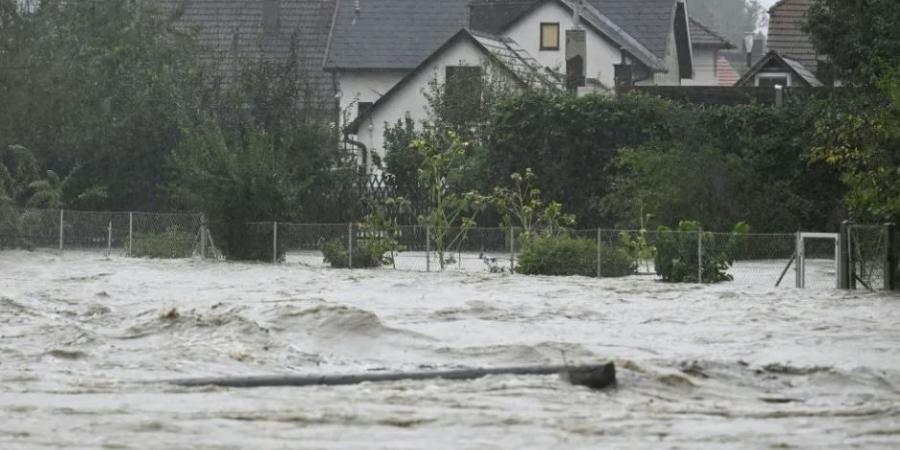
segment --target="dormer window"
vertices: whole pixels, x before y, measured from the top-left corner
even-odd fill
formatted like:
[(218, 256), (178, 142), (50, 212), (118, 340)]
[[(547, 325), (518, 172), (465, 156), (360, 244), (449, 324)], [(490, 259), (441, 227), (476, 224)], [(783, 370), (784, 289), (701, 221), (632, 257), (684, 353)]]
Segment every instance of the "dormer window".
[(559, 23), (541, 23), (540, 27), (540, 51), (548, 51), (559, 50), (560, 44), (560, 27)]

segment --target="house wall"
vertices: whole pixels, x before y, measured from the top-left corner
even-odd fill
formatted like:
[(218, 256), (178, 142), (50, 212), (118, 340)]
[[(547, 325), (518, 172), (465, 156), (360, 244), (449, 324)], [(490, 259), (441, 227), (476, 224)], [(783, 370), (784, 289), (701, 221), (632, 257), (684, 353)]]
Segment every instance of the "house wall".
[(682, 85), (689, 86), (714, 86), (718, 85), (718, 81), (716, 71), (716, 63), (718, 56), (718, 50), (711, 48), (695, 48), (694, 47), (693, 53), (694, 79), (682, 79)]
[(420, 71), (388, 99), (370, 114), (365, 122), (360, 124), (356, 139), (365, 145), (371, 154), (376, 154), (382, 158), (384, 157), (384, 131), (386, 127), (392, 125), (408, 114), (414, 120), (418, 122), (427, 118), (427, 101), (423, 93), (427, 91), (430, 82), (436, 79), (439, 83), (443, 83), (445, 79), (445, 67), (450, 66), (481, 66), (485, 63), (483, 54), (471, 41), (463, 39), (459, 41), (429, 63), (428, 67)]
[[(574, 27), (573, 16), (570, 12), (554, 2), (548, 2), (534, 11), (504, 32), (504, 36), (511, 38), (532, 56), (542, 65), (557, 70), (561, 73), (565, 72), (566, 62), (565, 31)], [(587, 52), (586, 71), (586, 77), (598, 79), (605, 86), (610, 87), (614, 86), (614, 70), (613, 65), (619, 63), (621, 59), (621, 53), (616, 46), (587, 26), (586, 39)], [(558, 22), (560, 26), (560, 48), (556, 50), (540, 50), (540, 26), (541, 22)]]
[(342, 121), (347, 124), (355, 120), (358, 111), (357, 102), (375, 102), (401, 80), (409, 71), (381, 70), (361, 70), (359, 71), (344, 71), (338, 73), (338, 88), (341, 95), (340, 102)]

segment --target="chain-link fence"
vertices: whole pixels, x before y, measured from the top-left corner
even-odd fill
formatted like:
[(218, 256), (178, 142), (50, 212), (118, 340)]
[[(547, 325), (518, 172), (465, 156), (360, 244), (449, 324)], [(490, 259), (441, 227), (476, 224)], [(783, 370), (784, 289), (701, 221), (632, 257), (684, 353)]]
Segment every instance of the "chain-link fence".
[(165, 258), (190, 257), (199, 250), (202, 225), (202, 214), (183, 214), (124, 212), (108, 212), (32, 209), (7, 209), (0, 228), (0, 248), (49, 249), (60, 251), (83, 251), (104, 252), (109, 255), (123, 255)]
[(704, 283), (730, 282), (743, 286), (830, 288), (840, 284), (841, 276), (852, 278), (845, 287), (890, 288), (897, 265), (895, 229), (882, 226), (850, 225), (842, 234), (814, 233), (767, 234), (593, 229), (563, 231), (549, 239), (518, 228), (467, 228), (393, 225), (376, 228), (363, 224), (309, 224), (273, 222), (234, 224), (206, 222), (200, 213), (93, 212), (64, 210), (15, 209), (0, 221), (0, 248), (15, 248), (92, 251), (118, 256), (165, 258), (214, 257), (223, 259), (221, 247), (230, 259), (304, 265), (314, 267), (393, 269), (407, 271), (448, 271), (592, 276), (602, 278), (639, 277), (675, 282)]

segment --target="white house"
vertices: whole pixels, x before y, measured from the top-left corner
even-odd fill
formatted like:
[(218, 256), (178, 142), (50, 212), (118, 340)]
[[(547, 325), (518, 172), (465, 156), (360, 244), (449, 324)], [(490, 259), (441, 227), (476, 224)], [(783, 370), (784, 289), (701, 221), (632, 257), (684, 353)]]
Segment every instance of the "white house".
[[(480, 66), (487, 60), (498, 60), (485, 42), (501, 45), (518, 56), (515, 65), (527, 67), (534, 73), (558, 73), (568, 88), (579, 92), (611, 90), (616, 85), (655, 85), (718, 84), (715, 73), (717, 50), (731, 46), (707, 28), (690, 19), (686, 2), (682, 0), (367, 0), (339, 2), (335, 12), (324, 65), (332, 77), (349, 142), (356, 144), (362, 153), (383, 155), (383, 135), (385, 127), (408, 115), (416, 119), (425, 118), (427, 101), (423, 91), (432, 79), (442, 80), (448, 68), (461, 65)], [(698, 34), (697, 45), (692, 44), (692, 34)]]
[[(537, 72), (558, 74), (564, 87), (579, 94), (592, 91), (611, 92), (618, 85), (716, 85), (722, 82), (718, 65), (713, 63), (719, 50), (731, 46), (708, 28), (691, 19), (687, 0), (171, 0), (156, 0), (182, 27), (196, 33), (209, 52), (201, 56), (226, 72), (237, 69), (240, 60), (296, 58), (308, 82), (305, 101), (318, 111), (334, 115), (335, 122), (348, 133), (344, 142), (355, 147), (358, 159), (370, 163), (372, 151), (383, 156), (382, 136), (385, 123), (393, 123), (407, 115), (424, 117), (426, 101), (421, 81), (410, 74), (444, 75), (448, 66), (459, 66), (461, 59), (474, 66), (499, 56), (471, 46), (471, 39), (448, 44), (464, 30), (472, 37), (501, 44), (519, 60), (506, 62), (521, 68), (522, 61), (541, 69)], [(378, 110), (357, 121), (361, 114), (375, 106)], [(454, 51), (465, 53), (464, 58), (451, 57)], [(366, 119), (368, 124), (357, 128)]]

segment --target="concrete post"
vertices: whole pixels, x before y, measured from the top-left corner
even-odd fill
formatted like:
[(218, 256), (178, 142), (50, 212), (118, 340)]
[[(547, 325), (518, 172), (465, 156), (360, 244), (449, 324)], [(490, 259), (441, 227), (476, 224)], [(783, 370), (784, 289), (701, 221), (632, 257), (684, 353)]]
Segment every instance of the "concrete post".
[(111, 220), (108, 224), (108, 234), (107, 251), (107, 255), (105, 256), (109, 257), (111, 255), (112, 235), (112, 222)]

